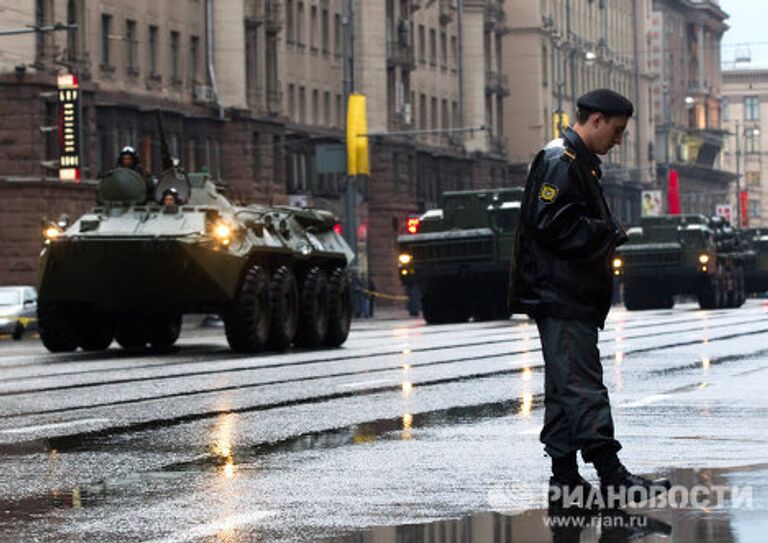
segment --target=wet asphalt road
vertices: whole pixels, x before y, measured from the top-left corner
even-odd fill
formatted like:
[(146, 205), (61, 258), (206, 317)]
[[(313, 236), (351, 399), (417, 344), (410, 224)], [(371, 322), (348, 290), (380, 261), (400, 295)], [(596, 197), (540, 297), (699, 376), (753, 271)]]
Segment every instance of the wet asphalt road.
[(128, 355), (116, 348), (102, 354), (49, 355), (36, 340), (0, 343), (0, 542), (87, 542), (284, 541), (616, 541), (643, 540), (734, 542), (765, 541), (768, 530), (768, 394), (768, 305), (755, 299), (739, 310), (701, 311), (689, 303), (669, 311), (613, 312), (599, 342), (624, 461), (633, 472), (670, 476), (677, 485), (727, 486), (751, 494), (705, 507), (667, 507), (629, 511), (645, 521), (644, 529), (609, 528), (605, 517), (583, 529), (549, 528), (544, 507), (548, 464), (537, 439), (542, 417), (542, 362), (535, 326), (525, 320), (427, 327), (419, 320), (395, 319), (357, 322), (343, 349), (245, 356), (229, 353), (221, 329), (186, 330), (174, 353)]

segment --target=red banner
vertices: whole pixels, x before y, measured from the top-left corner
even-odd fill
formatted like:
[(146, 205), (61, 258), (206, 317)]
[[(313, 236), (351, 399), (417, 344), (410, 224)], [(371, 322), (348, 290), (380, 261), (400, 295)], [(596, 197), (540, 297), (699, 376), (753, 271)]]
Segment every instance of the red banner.
[(668, 214), (673, 215), (678, 215), (681, 213), (680, 204), (679, 179), (677, 170), (670, 170), (668, 180)]
[(749, 227), (749, 208), (748, 201), (749, 203), (748, 190), (740, 191), (739, 199), (740, 197), (740, 211), (741, 227)]

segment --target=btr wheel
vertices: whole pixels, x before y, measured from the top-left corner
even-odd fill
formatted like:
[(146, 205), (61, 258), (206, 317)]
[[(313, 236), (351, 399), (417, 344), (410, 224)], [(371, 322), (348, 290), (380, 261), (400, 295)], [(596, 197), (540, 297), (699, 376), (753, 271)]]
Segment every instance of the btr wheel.
[(149, 342), (154, 349), (166, 349), (173, 346), (177, 340), (181, 332), (182, 316), (180, 313), (162, 313), (154, 316), (151, 321), (149, 338)]
[(348, 275), (345, 269), (337, 269), (331, 274), (328, 284), (328, 328), (324, 342), (326, 346), (337, 347), (343, 344), (346, 340), (350, 331), (351, 311), (351, 305), (349, 281)]
[(50, 303), (50, 304), (38, 304), (38, 319), (39, 331), (42, 342), (47, 349), (52, 352), (71, 352), (76, 350), (77, 346), (76, 324), (75, 320), (76, 316), (70, 307), (62, 304)]
[(117, 318), (115, 334), (115, 339), (120, 346), (126, 350), (136, 350), (145, 348), (149, 340), (149, 333), (147, 320), (147, 316), (142, 314), (124, 314)]
[(322, 344), (326, 336), (328, 328), (328, 282), (325, 274), (319, 267), (313, 267), (307, 273), (302, 284), (301, 291), (299, 322), (296, 338), (296, 344), (306, 347), (316, 347)]
[(270, 284), (270, 293), (272, 306), (271, 327), (269, 342), (269, 347), (276, 350), (282, 350), (288, 348), (296, 335), (299, 315), (299, 298), (298, 289), (295, 277), (290, 268), (284, 266), (277, 269), (273, 274)]
[(97, 313), (91, 310), (83, 310), (80, 314), (77, 325), (78, 329), (78, 345), (85, 351), (97, 351), (106, 350), (113, 341), (115, 334), (115, 321), (108, 315)]
[(236, 299), (229, 310), (224, 316), (225, 332), (230, 347), (236, 352), (258, 352), (264, 349), (268, 341), (270, 332), (271, 308), (269, 292), (269, 276), (265, 269), (255, 264), (247, 271)]

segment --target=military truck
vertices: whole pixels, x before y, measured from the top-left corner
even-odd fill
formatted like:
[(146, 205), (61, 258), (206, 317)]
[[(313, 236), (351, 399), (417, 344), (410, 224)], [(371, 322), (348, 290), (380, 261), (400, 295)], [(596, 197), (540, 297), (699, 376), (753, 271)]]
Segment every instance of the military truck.
[(428, 211), (408, 225), (412, 233), (398, 236), (399, 256), (399, 272), (402, 284), (417, 286), (421, 294), (422, 314), (428, 324), (465, 322), (470, 318), (481, 321), (509, 318), (507, 295), (510, 265), (516, 225), (523, 188), (506, 188), (485, 190), (445, 192), (440, 200), (438, 209)]
[(744, 271), (746, 248), (735, 230), (721, 217), (708, 218), (702, 215), (666, 215), (641, 219), (640, 225), (627, 230), (629, 241), (618, 249), (613, 260), (614, 275), (623, 279), (625, 304), (628, 310), (673, 308), (675, 295), (691, 295), (697, 297), (701, 309), (710, 309), (742, 306), (745, 300), (745, 278)]
[(740, 230), (742, 240), (746, 248), (745, 255), (744, 275), (745, 279), (745, 289), (747, 294), (763, 294), (768, 291), (768, 229), (764, 228), (748, 228)]
[[(124, 349), (167, 348), (178, 339), (183, 313), (215, 313), (223, 316), (227, 341), (232, 349), (242, 353), (284, 349), (293, 344), (307, 347), (338, 346), (346, 341), (350, 323), (350, 297), (347, 267), (354, 255), (335, 229), (334, 215), (326, 211), (277, 206), (234, 206), (206, 173), (186, 173), (170, 155), (158, 115), (163, 144), (163, 172), (148, 199), (145, 177), (132, 169), (118, 168), (99, 181), (97, 206), (65, 228), (52, 224), (46, 229), (44, 247), (40, 258), (38, 314), (41, 340), (51, 352), (106, 349), (115, 338)], [(160, 205), (169, 190), (179, 199), (172, 205)]]

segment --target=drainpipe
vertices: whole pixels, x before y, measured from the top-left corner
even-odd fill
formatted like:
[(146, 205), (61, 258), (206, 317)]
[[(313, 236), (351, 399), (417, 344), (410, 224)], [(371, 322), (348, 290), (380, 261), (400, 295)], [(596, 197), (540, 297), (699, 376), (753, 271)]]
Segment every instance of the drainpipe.
[(644, 112), (641, 107), (641, 88), (640, 65), (641, 57), (639, 41), (639, 29), (638, 29), (640, 18), (638, 11), (638, 4), (637, 0), (632, 0), (633, 14), (634, 22), (633, 26), (634, 32), (634, 46), (635, 68), (634, 72), (635, 88), (636, 120), (637, 132), (636, 143), (636, 157), (635, 164), (639, 173), (641, 171), (642, 161), (641, 155), (642, 151), (642, 136), (644, 132), (643, 126), (644, 120)]
[(206, 0), (206, 22), (207, 62), (208, 74), (212, 87), (214, 99), (214, 104), (218, 109), (219, 118), (224, 119), (224, 110), (220, 102), (219, 95), (219, 91), (216, 78), (214, 62), (214, 45), (212, 0)]
[(463, 56), (464, 41), (463, 24), (464, 4), (464, 0), (458, 0), (458, 74), (459, 84), (458, 88), (459, 96), (459, 109), (458, 113), (459, 117), (459, 127), (463, 129), (465, 125), (464, 110), (464, 79)]

